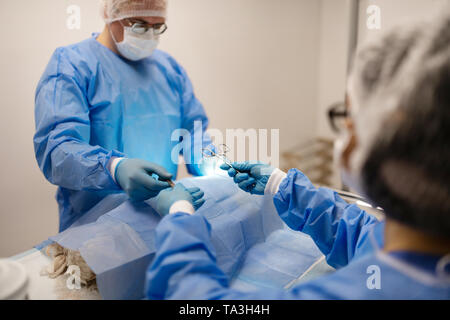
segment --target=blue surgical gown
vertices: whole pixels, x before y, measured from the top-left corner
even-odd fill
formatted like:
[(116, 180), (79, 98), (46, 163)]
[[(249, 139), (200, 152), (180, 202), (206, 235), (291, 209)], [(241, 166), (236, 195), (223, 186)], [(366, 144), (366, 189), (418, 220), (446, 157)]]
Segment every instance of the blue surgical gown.
[[(209, 122), (202, 106), (195, 96), (192, 85), (185, 71), (173, 58), (163, 51), (156, 50), (151, 57), (137, 62), (131, 62), (117, 55), (96, 41), (97, 33), (90, 38), (77, 44), (59, 48), (55, 51), (37, 87), (35, 99), (35, 112), (36, 132), (34, 138), (35, 153), (40, 169), (51, 183), (59, 186), (57, 193), (60, 218), (60, 231), (64, 230), (107, 196), (123, 192), (114, 181), (108, 169), (108, 163), (112, 157), (137, 158), (160, 164), (176, 177), (177, 164), (172, 161), (172, 150), (179, 150), (174, 159), (182, 152), (189, 155), (188, 162), (199, 158), (201, 147), (211, 144), (208, 135), (204, 133)], [(193, 150), (180, 150), (180, 141), (191, 137)], [(199, 165), (189, 164), (188, 171), (196, 176), (201, 174)], [(171, 136), (178, 128), (183, 137)]]
[(291, 170), (281, 184), (278, 192), (274, 197), (274, 202), (280, 216), (290, 228), (309, 234), (326, 257), (328, 263), (339, 270), (335, 272), (296, 286), (289, 290), (268, 289), (252, 292), (241, 292), (230, 288), (229, 279), (216, 264), (215, 252), (210, 239), (210, 225), (204, 217), (196, 214), (190, 216), (184, 213), (179, 213), (165, 217), (157, 228), (156, 239), (157, 253), (147, 272), (146, 294), (149, 299), (255, 299), (271, 299), (275, 300), (290, 299), (450, 299), (450, 281), (448, 276), (436, 272), (436, 267), (439, 257), (407, 252), (384, 253), (380, 249), (383, 245), (384, 224), (354, 205), (348, 204), (333, 191), (323, 188), (317, 189), (299, 170)]

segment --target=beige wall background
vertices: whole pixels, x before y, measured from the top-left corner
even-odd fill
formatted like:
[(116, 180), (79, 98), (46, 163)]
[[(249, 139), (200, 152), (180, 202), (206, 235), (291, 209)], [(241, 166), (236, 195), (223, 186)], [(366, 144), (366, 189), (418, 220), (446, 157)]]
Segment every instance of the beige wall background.
[[(219, 129), (248, 128), (280, 129), (280, 151), (287, 150), (300, 142), (319, 135), (333, 136), (329, 130), (325, 113), (329, 104), (342, 99), (344, 94), (349, 42), (350, 10), (353, 0), (169, 0), (169, 29), (162, 40), (160, 48), (169, 52), (187, 69), (199, 98), (203, 103), (211, 121), (211, 127)], [(99, 0), (35, 0), (31, 1), (1, 0), (0, 5), (0, 37), (2, 41), (0, 55), (0, 95), (1, 99), (0, 134), (1, 157), (0, 176), (0, 256), (10, 256), (26, 250), (57, 233), (58, 212), (54, 196), (56, 188), (44, 179), (36, 164), (32, 140), (34, 132), (34, 93), (37, 83), (55, 48), (80, 41), (102, 30), (103, 23), (100, 17)], [(69, 15), (66, 10), (72, 4), (81, 8), (81, 29), (71, 31), (65, 26)], [(411, 0), (426, 7), (430, 0)], [(392, 11), (390, 20), (399, 13)]]

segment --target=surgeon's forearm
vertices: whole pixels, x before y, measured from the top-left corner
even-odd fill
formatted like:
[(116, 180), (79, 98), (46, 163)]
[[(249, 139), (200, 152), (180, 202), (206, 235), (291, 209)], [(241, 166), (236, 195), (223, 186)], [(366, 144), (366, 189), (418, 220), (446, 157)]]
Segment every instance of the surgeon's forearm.
[(45, 153), (41, 158), (38, 153), (37, 158), (44, 175), (51, 183), (71, 190), (100, 190), (109, 189), (114, 190), (119, 188), (112, 178), (108, 169), (109, 160), (114, 156), (121, 156), (116, 151), (109, 152), (97, 146), (93, 146), (74, 140), (70, 140), (58, 144), (50, 153)]
[[(227, 277), (219, 268), (216, 263), (215, 252), (211, 242), (210, 235), (211, 227), (205, 218), (199, 215), (189, 215), (182, 213), (175, 213), (167, 216), (161, 221), (156, 230), (156, 244), (157, 250), (156, 255), (147, 273), (147, 284), (146, 291), (148, 298), (153, 299), (191, 299), (207, 294), (203, 290), (213, 287), (228, 287), (228, 281)], [(195, 278), (198, 273), (208, 277), (210, 286), (203, 286), (195, 285), (186, 293), (182, 284)]]
[(281, 289), (260, 290), (251, 292), (242, 292), (230, 288), (229, 279), (217, 265), (215, 254), (211, 241), (209, 224), (204, 217), (197, 215), (191, 216), (181, 213), (176, 213), (163, 219), (156, 230), (156, 245), (158, 249), (155, 257), (147, 272), (146, 283), (146, 290), (147, 298), (154, 300), (168, 299), (183, 300), (187, 299), (192, 300), (277, 300), (330, 298), (330, 296), (325, 296), (316, 288), (303, 290), (299, 287), (289, 291)]
[(245, 299), (290, 299), (294, 298), (293, 294), (283, 290), (259, 291), (251, 293), (245, 293), (230, 289), (229, 280), (223, 271), (218, 267), (215, 256), (215, 252), (211, 242), (210, 226), (204, 217), (197, 215), (191, 216), (181, 213), (166, 216), (156, 229), (156, 244), (158, 249), (154, 260), (147, 272), (146, 287), (147, 298), (155, 300), (166, 299), (215, 300), (222, 299), (226, 300)]
[(303, 173), (297, 170), (290, 170), (287, 177), (279, 186), (279, 191), (274, 198), (274, 203), (280, 216), (290, 228), (310, 235), (318, 247), (327, 257), (328, 263), (334, 267), (340, 267), (347, 264), (353, 257), (360, 240), (370, 226), (378, 221), (355, 205), (351, 205), (346, 202), (335, 192), (326, 188), (316, 188)]
[(274, 204), (280, 216), (288, 226), (297, 231), (303, 231), (311, 217), (326, 213), (334, 220), (340, 219), (343, 210), (327, 210), (339, 207), (339, 209), (343, 206), (349, 205), (344, 201), (331, 190), (323, 188), (316, 188), (311, 182), (303, 173), (296, 169), (292, 169), (286, 174), (278, 170), (269, 179), (266, 189), (266, 193), (272, 194), (274, 198)]

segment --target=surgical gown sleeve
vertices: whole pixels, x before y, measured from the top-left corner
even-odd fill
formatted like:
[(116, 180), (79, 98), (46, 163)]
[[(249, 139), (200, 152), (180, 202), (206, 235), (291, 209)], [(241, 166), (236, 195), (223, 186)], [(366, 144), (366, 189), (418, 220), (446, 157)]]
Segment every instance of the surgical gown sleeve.
[(310, 285), (301, 285), (289, 291), (278, 289), (268, 289), (251, 292), (241, 292), (230, 288), (228, 278), (217, 265), (215, 251), (211, 241), (211, 227), (207, 220), (202, 216), (195, 214), (191, 216), (185, 213), (177, 213), (165, 217), (156, 229), (156, 245), (157, 251), (154, 259), (147, 272), (146, 279), (146, 298), (153, 300), (169, 299), (182, 300), (268, 300), (319, 299), (334, 299), (335, 295), (322, 290), (320, 286)]
[(172, 58), (170, 58), (172, 64), (178, 75), (178, 80), (181, 99), (182, 119), (182, 128), (188, 131), (190, 136), (190, 149), (188, 151), (183, 149), (183, 154), (187, 167), (189, 173), (197, 176), (204, 175), (202, 165), (199, 165), (199, 161), (202, 157), (202, 149), (211, 145), (212, 142), (210, 137), (206, 131), (208, 127), (209, 121), (201, 102), (196, 98), (192, 84), (184, 68), (180, 65)]
[(368, 234), (373, 225), (378, 222), (376, 218), (362, 210), (356, 205), (347, 203), (335, 192), (326, 188), (316, 188), (305, 175), (298, 170), (292, 169), (281, 183), (278, 191), (274, 197), (274, 204), (280, 216), (288, 226), (294, 230), (303, 232), (311, 236), (318, 247), (326, 257), (328, 264), (334, 267), (339, 268), (348, 264), (357, 252), (361, 253), (367, 248)]
[(87, 71), (83, 72), (72, 65), (63, 48), (56, 50), (47, 68), (38, 85), (35, 98), (35, 110), (36, 132), (34, 138), (35, 154), (40, 168), (48, 180), (54, 184), (72, 190), (86, 190), (119, 189), (110, 174), (107, 165), (112, 156), (119, 157), (124, 156), (121, 152), (105, 150), (99, 146), (89, 145), (91, 128), (90, 126), (89, 107), (87, 100), (89, 89), (90, 76)]

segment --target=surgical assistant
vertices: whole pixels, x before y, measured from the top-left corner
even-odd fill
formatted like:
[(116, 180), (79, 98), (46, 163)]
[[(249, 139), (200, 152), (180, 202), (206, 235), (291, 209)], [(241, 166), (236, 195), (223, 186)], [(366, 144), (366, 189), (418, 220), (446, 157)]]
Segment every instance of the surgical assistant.
[(409, 25), (395, 28), (377, 40), (359, 49), (349, 81), (346, 107), (350, 115), (346, 118), (347, 126), (336, 153), (343, 179), (352, 189), (365, 196), (373, 204), (385, 209), (386, 219), (379, 221), (355, 205), (350, 205), (339, 197), (337, 193), (326, 188), (316, 188), (305, 175), (295, 168), (285, 173), (266, 164), (245, 162), (222, 166), (242, 190), (258, 196), (271, 197), (281, 219), (292, 229), (309, 234), (336, 272), (296, 286), (288, 290), (268, 288), (262, 291), (246, 292), (230, 289), (230, 280), (216, 264), (215, 252), (211, 242), (211, 226), (204, 217), (196, 213), (193, 205), (182, 206), (180, 201), (169, 196), (173, 191), (161, 192), (156, 199), (165, 207), (172, 206), (156, 230), (157, 253), (147, 272), (146, 295), (150, 299), (450, 299), (450, 175), (448, 143), (450, 136), (449, 125), (450, 49), (450, 10), (423, 26)]
[[(208, 120), (202, 105), (197, 99), (186, 71), (167, 53), (156, 49), (160, 35), (168, 28), (165, 24), (166, 0), (104, 0), (102, 8), (106, 24), (104, 32), (79, 43), (59, 48), (54, 53), (37, 87), (35, 101), (36, 132), (34, 138), (35, 154), (40, 168), (48, 180), (59, 187), (57, 192), (60, 220), (60, 231), (65, 229), (109, 195), (126, 192), (132, 198), (139, 201), (156, 196), (160, 190), (170, 187), (166, 181), (177, 174), (177, 164), (172, 154), (181, 140), (192, 139), (191, 150), (178, 150), (184, 154), (189, 173), (202, 176), (202, 167), (192, 161), (196, 153), (201, 153), (202, 146), (209, 146), (211, 142), (206, 132)], [(175, 138), (171, 136), (178, 128), (190, 134)], [(199, 135), (201, 139), (201, 146), (192, 140)]]
[[(450, 279), (434, 273), (439, 260), (439, 256), (401, 251), (387, 254), (382, 251), (384, 224), (354, 205), (349, 205), (334, 192), (324, 188), (316, 189), (305, 175), (295, 169), (286, 174), (277, 169), (272, 175), (266, 187), (266, 196), (273, 196), (275, 205), (280, 216), (290, 228), (309, 234), (326, 257), (328, 264), (340, 270), (332, 274), (295, 287), (290, 291), (270, 289), (252, 292), (241, 292), (229, 289), (229, 279), (216, 265), (215, 254), (210, 238), (210, 225), (203, 216), (181, 212), (166, 216), (157, 228), (157, 247), (161, 248), (148, 271), (146, 294), (149, 299), (248, 299), (252, 300), (267, 299), (277, 300), (286, 299), (450, 299)], [(371, 267), (381, 273), (380, 284), (372, 274)]]

